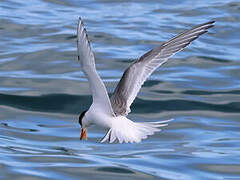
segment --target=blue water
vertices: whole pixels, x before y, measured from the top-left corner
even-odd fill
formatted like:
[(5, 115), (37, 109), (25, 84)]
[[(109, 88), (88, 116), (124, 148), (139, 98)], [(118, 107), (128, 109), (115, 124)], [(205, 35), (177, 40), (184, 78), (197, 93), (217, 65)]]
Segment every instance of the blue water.
[[(1, 0), (0, 7), (0, 179), (7, 180), (46, 180), (112, 179), (116, 180), (135, 179), (240, 179), (240, 65), (239, 61), (240, 37), (240, 1), (228, 0), (165, 1), (149, 0), (137, 0), (133, 1), (117, 0), (32, 0), (25, 1), (17, 0)], [(195, 41), (186, 49), (176, 55), (163, 66), (157, 69), (144, 85), (133, 105), (129, 118), (135, 121), (154, 121), (175, 118), (172, 122), (160, 132), (138, 144), (100, 144), (99, 140), (104, 136), (105, 131), (95, 127), (90, 128), (88, 132), (89, 138), (86, 142), (79, 141), (80, 128), (77, 121), (79, 114), (91, 105), (91, 97), (86, 79), (80, 69), (76, 51), (76, 32), (77, 22), (79, 15), (83, 18), (96, 59), (97, 69), (111, 94), (123, 72), (129, 64), (147, 51), (177, 34), (198, 24), (212, 20), (216, 21), (215, 27)]]

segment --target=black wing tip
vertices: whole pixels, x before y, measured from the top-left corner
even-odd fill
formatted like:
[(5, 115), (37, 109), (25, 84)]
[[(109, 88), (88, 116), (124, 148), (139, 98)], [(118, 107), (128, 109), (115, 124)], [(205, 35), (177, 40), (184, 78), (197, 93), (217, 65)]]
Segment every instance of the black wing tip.
[(213, 20), (206, 23), (207, 24), (213, 24), (217, 21)]
[(78, 21), (79, 26), (83, 26), (83, 21), (81, 16), (79, 16)]
[(216, 21), (212, 20), (214, 21), (210, 21), (209, 23), (209, 27), (207, 28), (211, 28), (214, 27)]
[(78, 19), (78, 24), (79, 26), (82, 22), (82, 18), (80, 16)]
[(212, 28), (215, 24), (213, 23), (217, 22), (213, 20), (211, 21), (210, 21), (199, 26), (202, 26), (209, 25), (205, 28), (207, 29)]
[(80, 23), (81, 21), (82, 23), (82, 17), (80, 15), (78, 19)]

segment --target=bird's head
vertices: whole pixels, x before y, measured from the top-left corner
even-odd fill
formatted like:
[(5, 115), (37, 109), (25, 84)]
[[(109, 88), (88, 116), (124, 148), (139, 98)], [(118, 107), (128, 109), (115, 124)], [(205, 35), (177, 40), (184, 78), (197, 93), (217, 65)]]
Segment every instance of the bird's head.
[(86, 141), (87, 137), (87, 123), (86, 119), (85, 114), (87, 111), (84, 111), (80, 114), (79, 119), (79, 123), (81, 127), (81, 131), (80, 140), (85, 139)]

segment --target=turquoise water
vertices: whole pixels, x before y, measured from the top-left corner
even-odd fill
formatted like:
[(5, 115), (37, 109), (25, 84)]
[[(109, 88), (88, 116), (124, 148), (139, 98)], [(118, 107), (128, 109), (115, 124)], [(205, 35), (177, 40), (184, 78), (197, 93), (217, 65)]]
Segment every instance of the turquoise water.
[[(16, 0), (1, 0), (0, 7), (0, 179), (7, 180), (15, 179), (22, 180), (46, 180), (112, 179), (116, 180), (137, 179), (240, 179), (240, 71), (239, 54), (240, 44), (240, 1), (228, 0), (198, 1), (177, 1), (137, 0), (133, 1), (115, 0), (33, 0), (26, 1)], [(160, 132), (138, 144), (102, 144), (98, 142), (105, 134), (105, 130), (93, 127), (88, 130), (89, 140), (84, 142), (79, 141), (80, 128), (77, 121), (79, 114), (91, 105), (91, 97), (86, 79), (80, 70), (76, 52), (76, 33), (77, 21), (79, 16), (83, 17), (96, 58), (97, 68), (109, 91), (113, 91), (125, 68), (133, 61), (147, 51), (172, 37), (178, 33), (195, 25), (212, 20), (216, 21), (215, 27), (195, 41), (188, 48), (174, 56), (168, 63), (157, 69), (143, 87), (132, 107), (132, 112), (128, 117), (135, 121), (154, 121), (175, 118), (172, 122)]]

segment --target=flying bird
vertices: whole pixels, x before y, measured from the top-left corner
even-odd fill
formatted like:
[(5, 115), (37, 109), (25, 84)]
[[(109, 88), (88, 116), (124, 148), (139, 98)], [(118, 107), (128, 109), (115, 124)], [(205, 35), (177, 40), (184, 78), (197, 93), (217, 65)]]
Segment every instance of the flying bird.
[(147, 52), (129, 66), (125, 71), (112, 96), (109, 98), (106, 88), (96, 70), (95, 60), (94, 55), (91, 49), (86, 29), (84, 27), (82, 19), (80, 17), (78, 23), (77, 36), (78, 58), (80, 62), (82, 70), (87, 77), (92, 95), (92, 104), (89, 109), (81, 113), (79, 117), (79, 123), (81, 127), (81, 132), (80, 139), (87, 139), (87, 129), (89, 126), (94, 124), (105, 128), (108, 130), (106, 134), (102, 139), (101, 142), (109, 141), (111, 143), (117, 140), (120, 143), (131, 143), (135, 142), (137, 143), (158, 131), (160, 131), (160, 128), (167, 125), (170, 120), (154, 122), (134, 122), (126, 117), (130, 112), (130, 107), (137, 95), (141, 87), (149, 76), (151, 75), (153, 71), (163, 64), (172, 56), (176, 53), (182, 50), (201, 35), (207, 32), (208, 29), (214, 26), (214, 20), (197, 26), (180, 34), (172, 39)]

